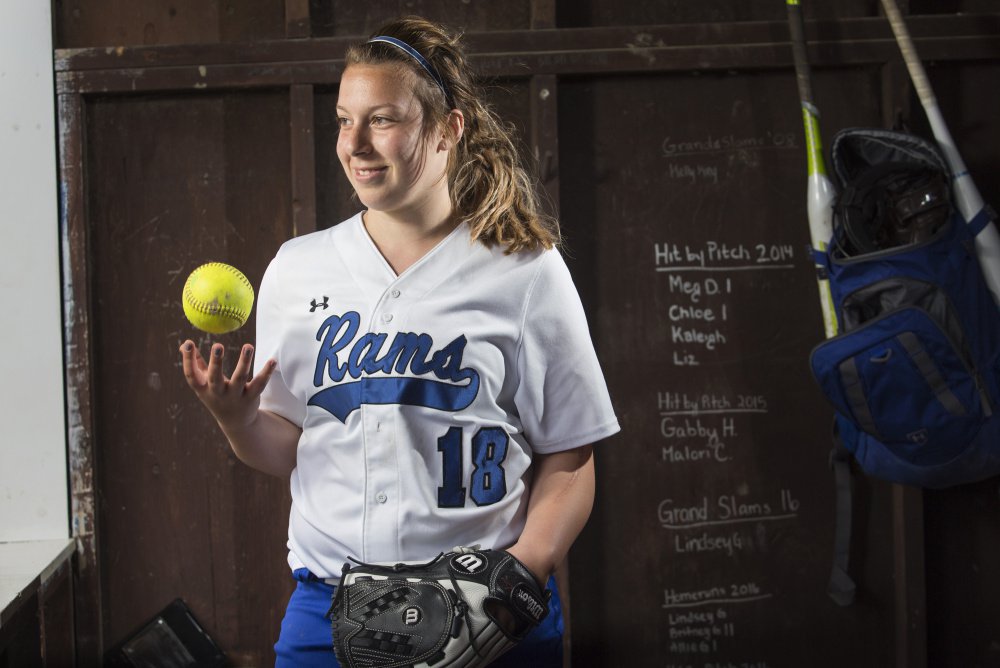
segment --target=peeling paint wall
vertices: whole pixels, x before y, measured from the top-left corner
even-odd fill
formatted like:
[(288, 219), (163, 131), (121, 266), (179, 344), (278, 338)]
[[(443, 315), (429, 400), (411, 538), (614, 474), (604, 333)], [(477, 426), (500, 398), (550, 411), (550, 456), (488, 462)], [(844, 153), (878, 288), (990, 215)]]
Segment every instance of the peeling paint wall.
[(66, 446), (63, 374), (62, 298), (60, 292), (55, 115), (50, 4), (33, 0), (5, 0), (0, 3), (0, 324), (0, 542), (68, 537)]

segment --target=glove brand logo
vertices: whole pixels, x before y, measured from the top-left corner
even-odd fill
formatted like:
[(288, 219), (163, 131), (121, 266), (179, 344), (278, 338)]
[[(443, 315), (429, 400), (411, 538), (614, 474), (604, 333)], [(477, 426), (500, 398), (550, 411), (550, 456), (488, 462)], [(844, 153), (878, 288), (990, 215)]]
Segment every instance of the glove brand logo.
[(485, 560), (478, 554), (463, 554), (454, 558), (452, 563), (455, 565), (456, 570), (462, 570), (469, 574), (475, 574), (484, 568), (486, 564)]
[(513, 600), (521, 604), (523, 608), (531, 617), (537, 621), (541, 620), (545, 612), (545, 608), (530, 592), (519, 585), (517, 589), (512, 594)]
[(919, 430), (912, 432), (906, 435), (907, 439), (914, 443), (918, 445), (922, 445), (926, 443), (928, 439), (929, 434), (927, 429), (924, 428)]
[(419, 624), (422, 619), (422, 614), (419, 608), (415, 607), (409, 607), (403, 611), (403, 623), (408, 626)]

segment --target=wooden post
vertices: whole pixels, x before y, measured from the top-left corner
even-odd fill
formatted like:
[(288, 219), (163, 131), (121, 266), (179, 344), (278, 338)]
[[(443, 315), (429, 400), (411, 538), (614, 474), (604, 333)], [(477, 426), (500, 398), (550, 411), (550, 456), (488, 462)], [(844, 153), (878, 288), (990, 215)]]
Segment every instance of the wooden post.
[(84, 111), (82, 94), (58, 94), (60, 209), (60, 227), (64, 303), (64, 330), (66, 365), (66, 402), (68, 409), (68, 437), (71, 516), (71, 534), (77, 543), (75, 602), (76, 655), (78, 666), (99, 665), (103, 652), (103, 620), (101, 572), (97, 541), (96, 459), (93, 445), (92, 368), (89, 319), (90, 309), (87, 236), (84, 155)]

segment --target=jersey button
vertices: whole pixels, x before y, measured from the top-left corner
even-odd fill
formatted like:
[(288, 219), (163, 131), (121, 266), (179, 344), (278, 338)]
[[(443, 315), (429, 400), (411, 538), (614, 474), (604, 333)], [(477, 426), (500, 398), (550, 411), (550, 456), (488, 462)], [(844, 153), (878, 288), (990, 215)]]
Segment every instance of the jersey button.
[(382, 504), (386, 503), (388, 499), (387, 495), (383, 492), (381, 492), (377, 494), (375, 498), (378, 503)]
[(394, 298), (398, 298), (401, 294), (400, 290), (394, 288), (391, 292), (391, 296)]
[(393, 317), (394, 316), (390, 313), (384, 313), (382, 317), (383, 321), (387, 323), (392, 321)]

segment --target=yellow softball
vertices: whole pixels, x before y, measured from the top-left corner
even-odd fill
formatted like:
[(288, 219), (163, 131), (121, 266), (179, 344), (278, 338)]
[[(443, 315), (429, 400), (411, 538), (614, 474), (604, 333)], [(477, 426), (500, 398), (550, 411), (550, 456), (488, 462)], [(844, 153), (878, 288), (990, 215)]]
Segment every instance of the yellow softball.
[(189, 321), (197, 328), (208, 333), (219, 334), (233, 331), (244, 325), (250, 314), (254, 299), (254, 291), (252, 285), (243, 273), (231, 265), (217, 262), (210, 262), (200, 266), (191, 273), (185, 282), (182, 301), (184, 313)]

